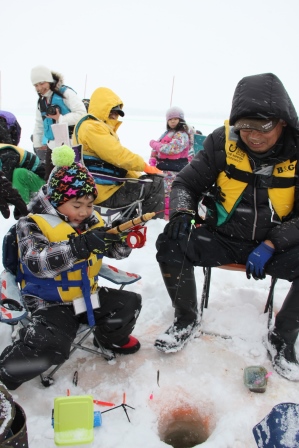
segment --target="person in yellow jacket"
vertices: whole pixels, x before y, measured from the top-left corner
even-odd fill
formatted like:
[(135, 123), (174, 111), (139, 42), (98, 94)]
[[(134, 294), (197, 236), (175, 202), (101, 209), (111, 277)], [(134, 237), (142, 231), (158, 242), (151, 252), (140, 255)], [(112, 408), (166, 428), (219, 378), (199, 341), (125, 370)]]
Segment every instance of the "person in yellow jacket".
[[(143, 158), (122, 145), (116, 132), (121, 124), (118, 117), (126, 115), (123, 110), (123, 102), (111, 89), (104, 87), (99, 87), (91, 95), (88, 114), (81, 118), (76, 125), (73, 136), (73, 144), (82, 144), (84, 165), (93, 173), (99, 194), (94, 204), (113, 208), (125, 206), (139, 199), (143, 199), (142, 206), (142, 213), (164, 211), (164, 189), (162, 172), (155, 167), (148, 165)], [(148, 179), (153, 182), (138, 183), (123, 182), (121, 178), (137, 178)], [(163, 218), (163, 213), (156, 216)], [(109, 174), (109, 179), (104, 177)], [(143, 171), (147, 175), (142, 175)]]
[[(21, 292), (27, 308), (32, 314), (32, 320), (28, 327), (19, 330), (20, 339), (4, 349), (0, 357), (0, 379), (8, 389), (14, 390), (23, 383), (41, 374), (53, 365), (63, 363), (69, 356), (71, 346), (81, 322), (92, 326), (96, 326), (96, 339), (106, 348), (121, 354), (133, 354), (141, 347), (138, 339), (131, 335), (141, 308), (141, 296), (133, 292), (99, 287), (97, 281), (103, 256), (120, 259), (128, 256), (132, 250), (116, 235), (106, 232), (101, 216), (93, 210), (93, 203), (98, 194), (93, 178), (84, 166), (74, 162), (74, 150), (64, 146), (53, 150), (52, 159), (57, 168), (52, 171), (47, 185), (43, 186), (28, 206), (29, 215), (20, 219), (17, 224), (18, 255), (19, 265), (17, 272), (17, 280), (21, 286)], [(76, 305), (78, 299), (85, 304), (86, 311), (78, 314)], [(6, 253), (10, 248), (3, 248)]]

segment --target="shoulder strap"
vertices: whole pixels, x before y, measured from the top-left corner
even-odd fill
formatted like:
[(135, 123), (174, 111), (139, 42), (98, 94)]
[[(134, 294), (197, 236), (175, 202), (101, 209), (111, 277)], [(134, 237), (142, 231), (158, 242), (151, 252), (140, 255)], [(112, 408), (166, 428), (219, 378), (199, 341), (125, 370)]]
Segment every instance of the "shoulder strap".
[(88, 115), (83, 116), (77, 123), (75, 127), (75, 135), (77, 143), (78, 141), (78, 132), (79, 128), (84, 121), (90, 119), (101, 122), (101, 120), (100, 120), (94, 116), (90, 114), (86, 114)]
[(67, 89), (71, 89), (73, 91), (77, 94), (77, 92), (71, 87), (66, 85), (62, 85), (59, 90), (61, 90), (63, 92)]

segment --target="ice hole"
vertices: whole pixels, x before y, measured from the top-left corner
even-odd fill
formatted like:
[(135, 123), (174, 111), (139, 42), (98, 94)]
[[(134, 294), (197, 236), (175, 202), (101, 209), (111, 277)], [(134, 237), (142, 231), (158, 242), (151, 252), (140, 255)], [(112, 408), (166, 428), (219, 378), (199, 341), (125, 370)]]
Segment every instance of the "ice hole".
[(160, 440), (174, 448), (190, 448), (204, 443), (208, 438), (210, 434), (210, 429), (209, 418), (206, 414), (201, 416), (198, 409), (194, 409), (187, 405), (177, 408), (176, 408), (163, 413), (160, 417), (158, 429)]

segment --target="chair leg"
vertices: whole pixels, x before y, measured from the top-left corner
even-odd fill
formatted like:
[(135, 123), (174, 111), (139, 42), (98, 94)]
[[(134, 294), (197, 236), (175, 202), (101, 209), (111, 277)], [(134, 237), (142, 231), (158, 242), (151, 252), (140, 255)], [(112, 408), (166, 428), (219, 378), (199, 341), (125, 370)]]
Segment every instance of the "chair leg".
[(204, 281), (203, 285), (201, 301), (200, 308), (200, 321), (201, 323), (204, 308), (208, 308), (209, 294), (210, 290), (211, 272), (211, 267), (205, 267), (203, 268), (204, 276)]
[(273, 277), (272, 277), (271, 281), (270, 288), (267, 300), (264, 311), (264, 313), (267, 313), (268, 311), (268, 323), (267, 321), (268, 329), (269, 329), (271, 325), (273, 316), (273, 307), (274, 295), (274, 291), (277, 280), (277, 278)]
[[(203, 267), (204, 276), (204, 280), (200, 308), (200, 323), (202, 320), (203, 312), (204, 308), (208, 308), (209, 297), (211, 277), (211, 273), (212, 267)], [(272, 277), (268, 296), (264, 311), (264, 313), (268, 313), (268, 320), (267, 324), (269, 329), (272, 323), (273, 313), (274, 292), (276, 283), (278, 278)], [(227, 336), (219, 335), (226, 338)], [(212, 333), (215, 334), (217, 333)]]
[[(72, 348), (69, 355), (70, 356), (78, 349), (80, 349), (90, 353), (99, 355), (103, 357), (108, 361), (115, 359), (115, 354), (110, 350), (104, 348), (98, 341), (94, 332), (95, 327), (93, 327), (88, 329), (82, 337), (77, 343), (75, 342), (72, 343)], [(46, 387), (51, 386), (54, 382), (53, 376), (60, 368), (66, 361), (58, 365), (53, 369), (46, 375), (41, 374), (40, 376), (42, 384)], [(92, 333), (96, 339), (99, 346), (97, 349), (91, 349), (87, 347), (82, 345), (84, 342)]]

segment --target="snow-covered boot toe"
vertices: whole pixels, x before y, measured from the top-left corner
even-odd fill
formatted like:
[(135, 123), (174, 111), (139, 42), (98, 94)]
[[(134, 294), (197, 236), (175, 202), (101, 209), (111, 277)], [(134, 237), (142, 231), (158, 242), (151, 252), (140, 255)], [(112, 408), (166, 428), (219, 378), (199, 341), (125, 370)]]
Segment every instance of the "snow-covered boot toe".
[(291, 381), (299, 381), (299, 364), (295, 352), (294, 342), (289, 342), (284, 338), (277, 332), (271, 331), (268, 335), (266, 342), (266, 347), (271, 358), (274, 370), (280, 375), (287, 379)]
[(188, 325), (184, 326), (177, 323), (172, 324), (163, 334), (159, 335), (154, 344), (157, 349), (165, 353), (169, 353), (176, 352), (182, 349), (184, 346), (194, 335), (200, 324), (196, 321)]

